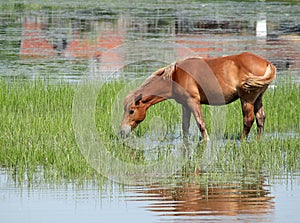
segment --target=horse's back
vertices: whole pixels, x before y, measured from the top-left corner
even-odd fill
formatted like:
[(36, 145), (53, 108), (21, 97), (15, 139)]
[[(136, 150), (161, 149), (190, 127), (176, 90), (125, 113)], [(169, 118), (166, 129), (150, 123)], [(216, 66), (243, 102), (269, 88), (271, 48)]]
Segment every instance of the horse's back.
[(244, 53), (233, 55), (215, 58), (208, 59), (204, 59), (214, 72), (216, 76), (221, 76), (226, 79), (231, 80), (235, 79), (235, 83), (237, 80), (240, 84), (242, 82), (250, 76), (260, 78), (268, 78), (265, 80), (269, 83), (275, 78), (276, 74), (276, 67), (272, 63), (265, 59), (257, 55), (248, 52), (244, 52)]
[(239, 65), (241, 69), (245, 69), (245, 71), (250, 73), (256, 76), (262, 76), (264, 75), (269, 64), (271, 64), (269, 61), (259, 56), (248, 52), (245, 52), (234, 56), (236, 56), (235, 62)]

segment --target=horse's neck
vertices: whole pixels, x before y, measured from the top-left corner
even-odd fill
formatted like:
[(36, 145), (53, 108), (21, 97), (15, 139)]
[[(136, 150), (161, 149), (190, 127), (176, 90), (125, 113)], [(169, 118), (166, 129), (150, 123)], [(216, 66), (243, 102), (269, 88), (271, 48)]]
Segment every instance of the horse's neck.
[(150, 95), (145, 97), (148, 99), (145, 100), (147, 104), (147, 107), (149, 107), (153, 105), (163, 101), (167, 99), (166, 97), (154, 95)]
[(142, 91), (143, 91), (142, 94), (144, 95), (143, 102), (144, 100), (147, 104), (147, 107), (151, 107), (150, 106), (165, 100), (172, 97), (172, 81), (168, 79), (169, 80), (166, 80), (162, 78), (161, 78), (154, 81), (150, 84), (144, 87)]

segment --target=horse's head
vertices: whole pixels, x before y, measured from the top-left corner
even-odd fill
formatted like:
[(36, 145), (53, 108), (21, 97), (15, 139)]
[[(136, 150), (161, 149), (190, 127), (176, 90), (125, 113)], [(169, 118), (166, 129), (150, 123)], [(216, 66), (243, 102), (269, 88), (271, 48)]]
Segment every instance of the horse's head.
[(145, 119), (147, 110), (150, 106), (167, 99), (171, 97), (172, 92), (171, 90), (172, 82), (171, 78), (175, 68), (175, 62), (167, 67), (161, 68), (156, 71), (149, 77), (145, 81), (137, 90), (127, 96), (124, 101), (124, 111), (123, 120), (121, 126), (121, 135), (125, 136), (133, 130), (141, 122)]
[(147, 106), (142, 101), (143, 96), (141, 93), (137, 95), (133, 94), (132, 94), (126, 97), (124, 101), (124, 111), (123, 120), (121, 126), (121, 135), (124, 136), (128, 135), (131, 131), (132, 130), (137, 127), (137, 125), (145, 119), (146, 115)]

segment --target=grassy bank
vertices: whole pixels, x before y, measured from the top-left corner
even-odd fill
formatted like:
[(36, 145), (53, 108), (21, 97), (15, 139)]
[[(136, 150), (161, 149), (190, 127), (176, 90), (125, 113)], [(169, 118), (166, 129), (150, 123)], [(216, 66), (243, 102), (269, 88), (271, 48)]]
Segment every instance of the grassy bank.
[[(0, 166), (11, 171), (12, 175), (19, 181), (25, 180), (34, 181), (42, 179), (46, 181), (61, 180), (85, 180), (90, 179), (102, 181), (104, 180), (89, 164), (82, 155), (75, 139), (72, 123), (72, 105), (77, 86), (63, 82), (54, 84), (44, 81), (8, 82), (0, 79), (1, 92), (0, 97)], [(267, 114), (266, 127), (266, 135), (262, 141), (256, 141), (254, 138), (256, 130), (252, 129), (252, 135), (250, 140), (241, 143), (236, 139), (242, 128), (242, 118), (240, 106), (240, 102), (236, 102), (225, 107), (226, 111), (226, 136), (222, 145), (217, 145), (219, 158), (215, 163), (215, 170), (228, 172), (237, 171), (249, 172), (247, 171), (266, 172), (273, 175), (283, 171), (300, 171), (300, 141), (299, 137), (300, 129), (300, 86), (292, 83), (277, 84), (275, 88), (267, 91), (264, 100), (265, 109)], [(112, 116), (112, 104), (115, 104), (118, 93), (123, 89), (125, 83), (121, 82), (107, 84), (101, 88), (97, 99), (96, 126), (104, 142), (105, 146), (117, 156), (128, 162), (143, 164), (146, 160), (142, 150), (137, 151), (123, 144), (117, 137), (115, 128), (112, 124), (112, 120), (116, 117), (118, 123), (122, 115), (120, 113), (118, 117)], [(135, 134), (141, 137), (147, 137), (147, 130), (151, 129), (151, 121), (152, 117), (160, 116), (166, 125), (166, 131), (177, 135), (180, 124), (180, 107), (169, 102), (156, 105), (150, 109), (146, 120), (140, 125)], [(196, 172), (200, 167), (204, 145), (200, 143), (190, 162), (188, 172)], [(210, 106), (204, 108), (209, 131), (212, 126), (209, 126)]]

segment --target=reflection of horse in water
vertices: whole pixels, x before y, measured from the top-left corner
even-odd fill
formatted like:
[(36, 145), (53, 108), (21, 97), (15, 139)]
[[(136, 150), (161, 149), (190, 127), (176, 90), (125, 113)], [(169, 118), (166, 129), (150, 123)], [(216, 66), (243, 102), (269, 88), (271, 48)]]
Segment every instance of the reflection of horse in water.
[[(240, 183), (217, 184), (213, 186), (202, 185), (194, 182), (182, 183), (171, 188), (166, 188), (162, 185), (155, 185), (145, 189), (144, 188), (139, 192), (144, 194), (143, 201), (148, 199), (152, 204), (145, 206), (148, 210), (159, 213), (164, 216), (178, 216), (215, 215), (234, 216), (240, 214), (252, 214), (250, 215), (267, 214), (272, 210), (273, 206), (272, 197), (270, 196), (270, 192), (264, 189), (262, 180), (258, 180), (258, 182), (246, 184)], [(258, 220), (261, 217), (257, 216)]]

